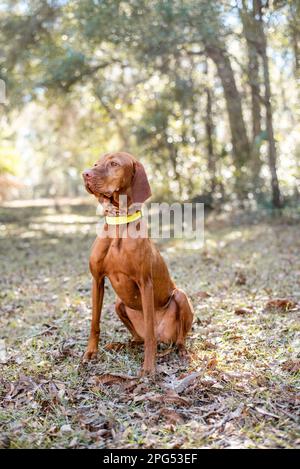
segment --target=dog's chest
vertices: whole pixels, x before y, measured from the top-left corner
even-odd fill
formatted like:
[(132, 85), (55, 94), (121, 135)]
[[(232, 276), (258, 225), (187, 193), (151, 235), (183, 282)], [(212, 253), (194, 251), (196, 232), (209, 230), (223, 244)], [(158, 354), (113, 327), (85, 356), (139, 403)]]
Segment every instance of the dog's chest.
[(130, 245), (125, 240), (121, 238), (117, 238), (112, 241), (108, 249), (104, 259), (104, 271), (109, 278), (111, 275), (124, 274), (130, 276), (134, 275), (135, 271), (137, 270), (137, 266), (132, 254), (132, 250)]
[(105, 276), (109, 278), (113, 288), (118, 296), (126, 305), (135, 309), (141, 309), (141, 302), (139, 290), (137, 283), (138, 271), (133, 255), (130, 256), (129, 251), (125, 249), (122, 243), (118, 243), (119, 240), (114, 240), (106, 254), (103, 265)]

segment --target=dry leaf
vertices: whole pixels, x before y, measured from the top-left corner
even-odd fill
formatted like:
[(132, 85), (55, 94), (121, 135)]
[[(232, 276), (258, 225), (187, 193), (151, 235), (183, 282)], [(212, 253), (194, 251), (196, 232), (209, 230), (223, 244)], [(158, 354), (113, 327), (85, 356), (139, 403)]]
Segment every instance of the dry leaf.
[(291, 373), (296, 373), (300, 371), (300, 360), (288, 360), (282, 365), (282, 369)]
[(218, 362), (216, 358), (217, 357), (214, 357), (212, 358), (208, 361), (207, 366), (208, 369), (212, 369), (212, 370), (216, 368)]
[(206, 377), (201, 378), (200, 383), (205, 387), (210, 387), (216, 383), (216, 380), (208, 376)]
[(94, 376), (93, 379), (94, 383), (98, 385), (110, 385), (127, 383), (131, 381), (132, 382), (137, 380), (137, 377), (129, 376), (128, 375), (114, 374), (107, 373), (99, 376)]
[(294, 301), (287, 299), (280, 298), (282, 299), (273, 299), (268, 301), (265, 307), (266, 310), (271, 311), (277, 310), (280, 311), (284, 312), (289, 311), (295, 308), (298, 305)]
[(204, 340), (202, 344), (201, 345), (201, 349), (204, 350), (213, 350), (217, 348), (217, 345), (207, 340)]
[(200, 375), (200, 372), (193, 372), (182, 379), (177, 381), (177, 382), (174, 386), (174, 390), (178, 393), (180, 393), (184, 391), (184, 390), (195, 382)]
[(200, 291), (196, 293), (195, 294), (194, 296), (198, 299), (203, 299), (211, 297), (211, 296), (208, 292), (204, 291)]
[(245, 273), (241, 271), (237, 271), (235, 274), (235, 284), (238, 285), (245, 285), (247, 280), (246, 277)]
[(245, 307), (242, 307), (235, 309), (235, 314), (238, 315), (246, 315), (253, 314), (253, 309)]
[(220, 389), (220, 390), (224, 389), (224, 385), (223, 387), (220, 383), (216, 383), (211, 386), (211, 387), (216, 389)]
[(60, 429), (61, 433), (70, 433), (72, 432), (72, 428), (70, 424), (66, 424), (62, 425)]
[(175, 391), (170, 390), (164, 395), (163, 396), (163, 402), (167, 403), (171, 403), (177, 405), (182, 405), (186, 406), (191, 404), (190, 403), (189, 400), (178, 395)]
[(116, 351), (122, 350), (126, 348), (126, 344), (125, 343), (117, 342), (112, 342), (105, 345), (104, 349), (108, 351)]
[(174, 404), (180, 406), (186, 406), (190, 405), (190, 404), (189, 400), (178, 395), (175, 391), (171, 390), (169, 390), (164, 394), (162, 394), (151, 392), (141, 395), (137, 396), (134, 398), (134, 402), (148, 401), (161, 404), (163, 403), (170, 404)]
[(165, 418), (163, 419), (167, 420), (167, 423), (175, 425), (184, 423), (184, 419), (182, 417), (179, 413), (172, 409), (165, 408), (161, 408), (159, 412), (159, 416)]
[(8, 435), (4, 434), (0, 435), (0, 449), (8, 449), (10, 446), (10, 437)]
[(158, 357), (163, 357), (168, 355), (175, 350), (173, 349), (175, 348), (169, 348), (163, 351), (158, 353), (157, 356)]

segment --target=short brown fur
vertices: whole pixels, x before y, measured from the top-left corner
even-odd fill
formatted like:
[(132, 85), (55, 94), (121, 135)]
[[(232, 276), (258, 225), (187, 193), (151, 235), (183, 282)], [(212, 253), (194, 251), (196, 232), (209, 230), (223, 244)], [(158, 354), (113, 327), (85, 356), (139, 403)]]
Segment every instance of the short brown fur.
[[(154, 374), (157, 342), (176, 344), (181, 354), (185, 354), (185, 342), (186, 336), (191, 327), (193, 318), (193, 309), (185, 293), (177, 288), (170, 276), (166, 265), (157, 248), (149, 238), (122, 237), (131, 224), (119, 226), (111, 237), (109, 233), (110, 227), (105, 224), (106, 237), (98, 236), (94, 243), (90, 258), (90, 269), (93, 277), (92, 298), (92, 315), (91, 330), (87, 348), (84, 357), (84, 361), (96, 357), (100, 332), (100, 318), (104, 293), (104, 278), (108, 277), (117, 295), (116, 310), (118, 316), (130, 332), (134, 341), (144, 342), (144, 355), (143, 374)], [(130, 153), (120, 152), (105, 154), (93, 168), (84, 172), (83, 176), (87, 190), (96, 196), (104, 208), (105, 214), (116, 215), (124, 210), (119, 205), (119, 196), (125, 194), (129, 200), (124, 212), (133, 213), (151, 194), (149, 183), (143, 166)], [(134, 224), (144, 225), (145, 220), (137, 220)]]

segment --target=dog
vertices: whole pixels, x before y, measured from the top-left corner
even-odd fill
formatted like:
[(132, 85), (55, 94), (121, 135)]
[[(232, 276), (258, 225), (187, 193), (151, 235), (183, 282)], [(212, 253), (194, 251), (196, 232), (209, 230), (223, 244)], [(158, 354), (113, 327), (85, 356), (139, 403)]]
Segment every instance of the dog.
[[(86, 190), (95, 196), (103, 206), (106, 219), (102, 233), (98, 235), (93, 245), (90, 257), (90, 270), (93, 278), (92, 291), (92, 314), (91, 329), (87, 347), (83, 357), (84, 361), (96, 358), (100, 333), (100, 321), (104, 292), (104, 278), (108, 277), (117, 295), (115, 310), (120, 319), (130, 332), (134, 342), (144, 343), (144, 363), (141, 371), (142, 375), (155, 375), (157, 343), (176, 344), (180, 355), (186, 355), (185, 341), (187, 334), (191, 328), (193, 319), (193, 308), (185, 292), (177, 288), (170, 276), (165, 262), (153, 242), (147, 236), (131, 236), (130, 232), (140, 231), (146, 225), (140, 210), (142, 205), (152, 194), (144, 167), (134, 156), (125, 152), (117, 152), (104, 154), (91, 169), (85, 170), (82, 174)], [(125, 198), (127, 202), (123, 207), (120, 201)]]

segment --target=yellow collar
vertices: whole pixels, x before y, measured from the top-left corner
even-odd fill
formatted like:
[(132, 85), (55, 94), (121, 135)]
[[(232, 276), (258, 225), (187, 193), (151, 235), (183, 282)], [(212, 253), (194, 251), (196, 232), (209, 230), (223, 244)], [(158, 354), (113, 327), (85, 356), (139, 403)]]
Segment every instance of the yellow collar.
[(105, 219), (107, 224), (110, 225), (120, 225), (129, 223), (137, 220), (141, 218), (142, 217), (142, 213), (139, 209), (138, 211), (130, 215), (120, 216), (106, 216)]

